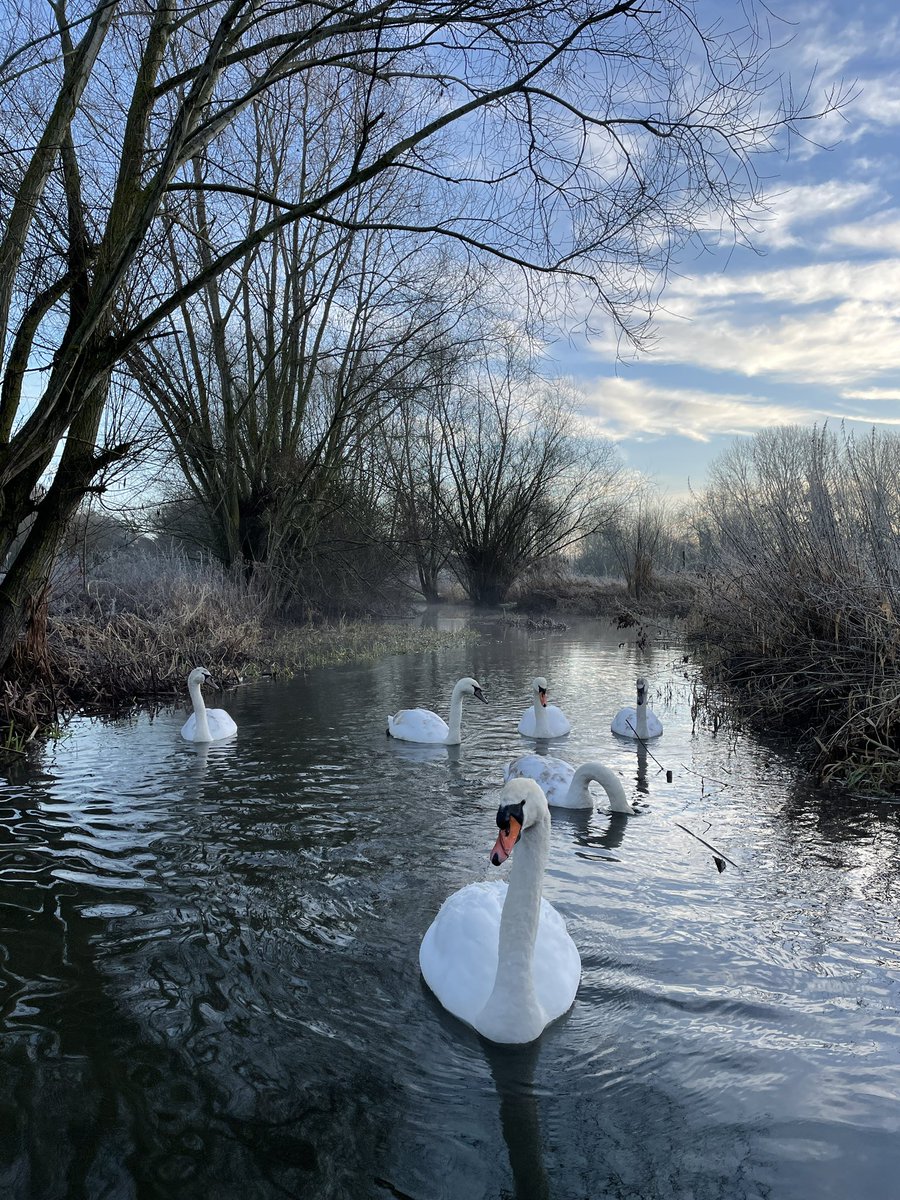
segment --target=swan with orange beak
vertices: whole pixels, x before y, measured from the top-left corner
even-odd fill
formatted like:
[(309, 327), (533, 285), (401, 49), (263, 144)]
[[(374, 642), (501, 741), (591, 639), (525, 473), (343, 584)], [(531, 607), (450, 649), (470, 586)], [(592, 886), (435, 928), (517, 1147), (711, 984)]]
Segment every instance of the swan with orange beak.
[(532, 779), (518, 778), (507, 782), (498, 794), (497, 837), (489, 858), (496, 867), (513, 857), (509, 880), (473, 883), (448, 897), (424, 936), (418, 956), (423, 977), (442, 1005), (489, 1040), (500, 1043), (526, 1043), (535, 1040), (549, 1023), (563, 1015), (573, 1003), (581, 975), (580, 956), (559, 913), (541, 896), (542, 884), (550, 847), (550, 812), (544, 792)]

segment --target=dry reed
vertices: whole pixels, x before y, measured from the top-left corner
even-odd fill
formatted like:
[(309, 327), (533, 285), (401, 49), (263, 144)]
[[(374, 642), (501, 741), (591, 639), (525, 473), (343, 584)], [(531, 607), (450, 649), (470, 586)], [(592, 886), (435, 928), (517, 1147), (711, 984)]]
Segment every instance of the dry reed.
[(694, 634), (706, 644), (708, 673), (727, 688), (740, 716), (759, 728), (792, 735), (809, 754), (822, 781), (841, 781), (857, 789), (893, 792), (900, 787), (900, 582), (900, 456), (879, 437), (860, 444), (819, 431), (791, 430), (770, 431), (721, 466), (705, 505), (706, 530), (716, 552), (696, 606)]

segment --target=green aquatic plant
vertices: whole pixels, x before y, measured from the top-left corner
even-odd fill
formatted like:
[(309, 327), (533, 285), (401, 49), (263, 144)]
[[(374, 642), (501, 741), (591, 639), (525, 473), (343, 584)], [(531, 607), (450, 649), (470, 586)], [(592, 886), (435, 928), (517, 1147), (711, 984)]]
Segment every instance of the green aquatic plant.
[(15, 724), (11, 723), (2, 728), (2, 739), (0, 739), (0, 752), (9, 754), (24, 755), (29, 740), (16, 728)]

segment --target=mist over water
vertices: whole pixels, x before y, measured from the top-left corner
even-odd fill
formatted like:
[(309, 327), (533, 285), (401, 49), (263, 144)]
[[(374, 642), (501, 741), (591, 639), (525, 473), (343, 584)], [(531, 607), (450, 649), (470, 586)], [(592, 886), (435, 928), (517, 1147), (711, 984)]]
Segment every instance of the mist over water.
[[(289, 683), (252, 685), (216, 700), (238, 721), (238, 738), (202, 747), (179, 739), (185, 708), (113, 723), (81, 718), (36, 768), (15, 768), (0, 791), (0, 1195), (16, 1200), (73, 1197), (392, 1199), (714, 1200), (893, 1200), (900, 1166), (900, 940), (897, 923), (899, 806), (826, 798), (810, 790), (790, 759), (747, 738), (692, 727), (690, 670), (675, 634), (655, 636), (639, 651), (630, 632), (578, 621), (563, 632), (538, 633), (486, 622), (480, 641), (364, 666), (321, 670)], [(574, 1008), (530, 1047), (495, 1048), (443, 1011), (420, 980), (419, 941), (446, 895), (474, 880), (505, 876), (488, 863), (504, 763), (533, 748), (515, 729), (539, 673), (573, 724), (572, 736), (548, 748), (574, 764), (599, 758), (620, 774), (637, 815), (610, 818), (601, 792), (595, 813), (555, 811), (545, 895), (564, 916), (582, 957), (583, 975)], [(462, 674), (478, 677), (490, 703), (465, 702), (461, 748), (414, 747), (385, 738), (386, 714), (419, 703), (446, 714), (452, 685)], [(666, 733), (643, 754), (608, 731), (613, 712), (633, 701), (636, 675), (645, 674)], [(678, 826), (680, 822), (737, 863), (719, 873), (711, 851)]]

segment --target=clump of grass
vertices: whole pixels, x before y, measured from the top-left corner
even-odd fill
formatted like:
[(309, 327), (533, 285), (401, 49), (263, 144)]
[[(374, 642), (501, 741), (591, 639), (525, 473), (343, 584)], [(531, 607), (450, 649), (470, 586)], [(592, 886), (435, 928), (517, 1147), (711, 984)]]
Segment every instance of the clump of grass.
[(451, 641), (477, 638), (475, 631), (467, 630), (450, 633), (413, 626), (407, 623), (390, 623), (356, 620), (278, 629), (271, 641), (270, 671), (295, 673), (316, 667), (355, 662), (373, 661), (393, 654), (436, 649)]

